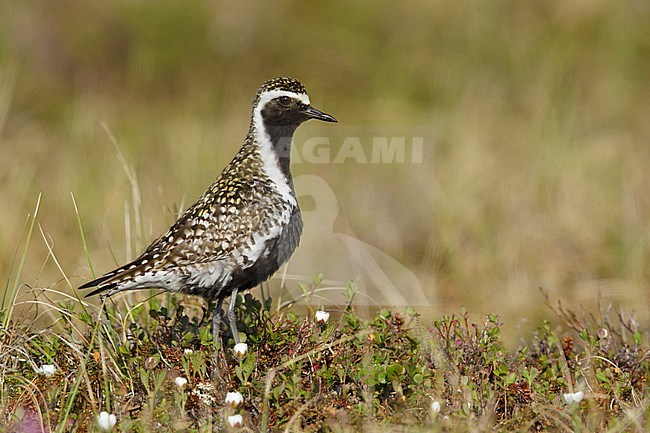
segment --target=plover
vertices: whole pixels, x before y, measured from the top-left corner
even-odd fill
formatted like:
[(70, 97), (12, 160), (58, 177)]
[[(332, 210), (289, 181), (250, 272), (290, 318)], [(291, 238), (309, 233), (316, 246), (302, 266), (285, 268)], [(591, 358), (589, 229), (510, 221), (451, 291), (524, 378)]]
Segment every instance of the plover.
[(304, 85), (295, 78), (279, 77), (265, 82), (258, 90), (254, 99), (249, 131), (241, 148), (217, 179), (201, 197), (179, 217), (169, 230), (157, 239), (135, 260), (81, 286), (80, 289), (98, 287), (86, 296), (98, 294), (109, 296), (125, 290), (152, 288), (193, 295), (216, 301), (217, 305), (213, 313), (213, 334), (216, 341), (221, 322), (222, 304), (226, 297), (231, 297), (226, 314), (235, 343), (239, 342), (234, 310), (238, 292), (249, 289), (267, 280), (288, 260), (298, 245), (303, 225), (290, 170), (290, 147), (293, 134), (299, 125), (310, 118), (335, 123), (335, 118), (312, 107)]

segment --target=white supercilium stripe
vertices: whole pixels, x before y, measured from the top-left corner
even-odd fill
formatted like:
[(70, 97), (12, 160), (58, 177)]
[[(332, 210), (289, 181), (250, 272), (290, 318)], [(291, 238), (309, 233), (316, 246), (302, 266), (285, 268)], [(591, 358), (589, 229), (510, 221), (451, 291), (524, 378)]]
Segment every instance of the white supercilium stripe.
[(253, 120), (255, 131), (255, 140), (259, 143), (260, 151), (264, 166), (264, 170), (274, 184), (283, 199), (290, 203), (297, 204), (287, 180), (281, 170), (269, 136), (265, 129), (261, 112), (266, 103), (280, 96), (287, 96), (298, 100), (309, 106), (310, 102), (308, 95), (301, 93), (297, 93), (281, 90), (273, 90), (262, 94), (253, 114)]

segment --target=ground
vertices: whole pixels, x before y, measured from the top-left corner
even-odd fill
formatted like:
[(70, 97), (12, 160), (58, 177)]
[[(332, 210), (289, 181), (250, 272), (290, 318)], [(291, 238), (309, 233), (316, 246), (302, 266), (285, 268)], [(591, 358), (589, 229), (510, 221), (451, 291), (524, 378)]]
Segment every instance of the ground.
[[(287, 309), (271, 314), (270, 299), (259, 300), (248, 294), (238, 297), (239, 330), (247, 345), (247, 353), (236, 357), (230, 336), (214, 344), (209, 323), (200, 323), (207, 311), (187, 311), (173, 296), (158, 296), (123, 310), (124, 303), (108, 301), (103, 309), (80, 310), (80, 303), (73, 301), (56, 306), (61, 321), (51, 328), (40, 331), (28, 323), (9, 322), (0, 332), (2, 395), (0, 422), (11, 431), (101, 431), (97, 416), (103, 411), (115, 415), (114, 431), (282, 431), (536, 431), (646, 431), (650, 397), (647, 384), (650, 362), (647, 335), (638, 330), (633, 319), (622, 314), (580, 314), (549, 304), (548, 311), (560, 324), (540, 323), (534, 336), (514, 350), (506, 348), (500, 336), (506, 326), (493, 314), (474, 322), (466, 310), (427, 323), (414, 309), (403, 315), (384, 309), (364, 320), (350, 307), (332, 312), (327, 322), (314, 311), (300, 316)], [(240, 392), (244, 402), (236, 408), (224, 402), (227, 392)], [(243, 426), (232, 427), (228, 421), (237, 425), (236, 414), (241, 415)], [(318, 277), (308, 291), (318, 287)], [(45, 374), (49, 364), (54, 372)]]

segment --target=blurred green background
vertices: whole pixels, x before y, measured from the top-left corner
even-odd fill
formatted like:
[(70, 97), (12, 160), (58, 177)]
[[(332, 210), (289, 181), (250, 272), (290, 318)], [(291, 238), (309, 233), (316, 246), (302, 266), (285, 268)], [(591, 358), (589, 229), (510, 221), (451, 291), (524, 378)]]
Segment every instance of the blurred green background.
[[(387, 254), (417, 276), (436, 315), (464, 304), (474, 311), (499, 313), (509, 323), (546, 316), (538, 286), (572, 306), (614, 303), (632, 309), (641, 322), (650, 318), (649, 222), (650, 210), (650, 3), (643, 1), (431, 1), (427, 2), (367, 1), (105, 1), (59, 0), (46, 2), (4, 2), (0, 10), (0, 278), (9, 282), (14, 253), (24, 247), (23, 224), (42, 193), (38, 222), (43, 232), (34, 234), (19, 282), (71, 292), (45, 246), (50, 241), (58, 263), (75, 287), (92, 276), (81, 243), (71, 192), (75, 195), (95, 270), (101, 273), (136, 255), (206, 189), (238, 148), (247, 130), (253, 92), (266, 78), (289, 74), (305, 82), (315, 106), (338, 117), (340, 125), (306, 124), (297, 132), (296, 145), (314, 136), (332, 137), (331, 150), (335, 154), (347, 132), (429, 130), (421, 164), (297, 163), (293, 175), (316, 175), (334, 192), (339, 211), (333, 229)], [(139, 187), (139, 202), (116, 149), (102, 123), (113, 133)], [(300, 253), (314, 261), (329, 259), (316, 245)], [(307, 236), (320, 228), (306, 225)]]

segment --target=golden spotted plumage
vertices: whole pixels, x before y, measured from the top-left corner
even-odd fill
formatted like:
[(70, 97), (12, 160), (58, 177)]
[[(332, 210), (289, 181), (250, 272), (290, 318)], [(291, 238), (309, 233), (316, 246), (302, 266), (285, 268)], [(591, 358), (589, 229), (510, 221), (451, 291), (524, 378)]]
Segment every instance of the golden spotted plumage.
[[(213, 317), (214, 333), (218, 330), (221, 317), (221, 303), (225, 297), (250, 288), (268, 279), (290, 256), (297, 247), (302, 230), (302, 222), (289, 167), (289, 153), (287, 147), (296, 128), (304, 121), (313, 118), (333, 122), (334, 118), (311, 107), (305, 88), (297, 79), (281, 77), (266, 82), (259, 88), (253, 102), (253, 113), (248, 134), (241, 148), (217, 179), (199, 199), (179, 217), (169, 230), (157, 239), (134, 261), (85, 284), (79, 288), (97, 287), (90, 295), (101, 293), (110, 296), (125, 289), (160, 288), (170, 291), (197, 295), (219, 302)], [(238, 341), (231, 300), (228, 315), (234, 339)]]

